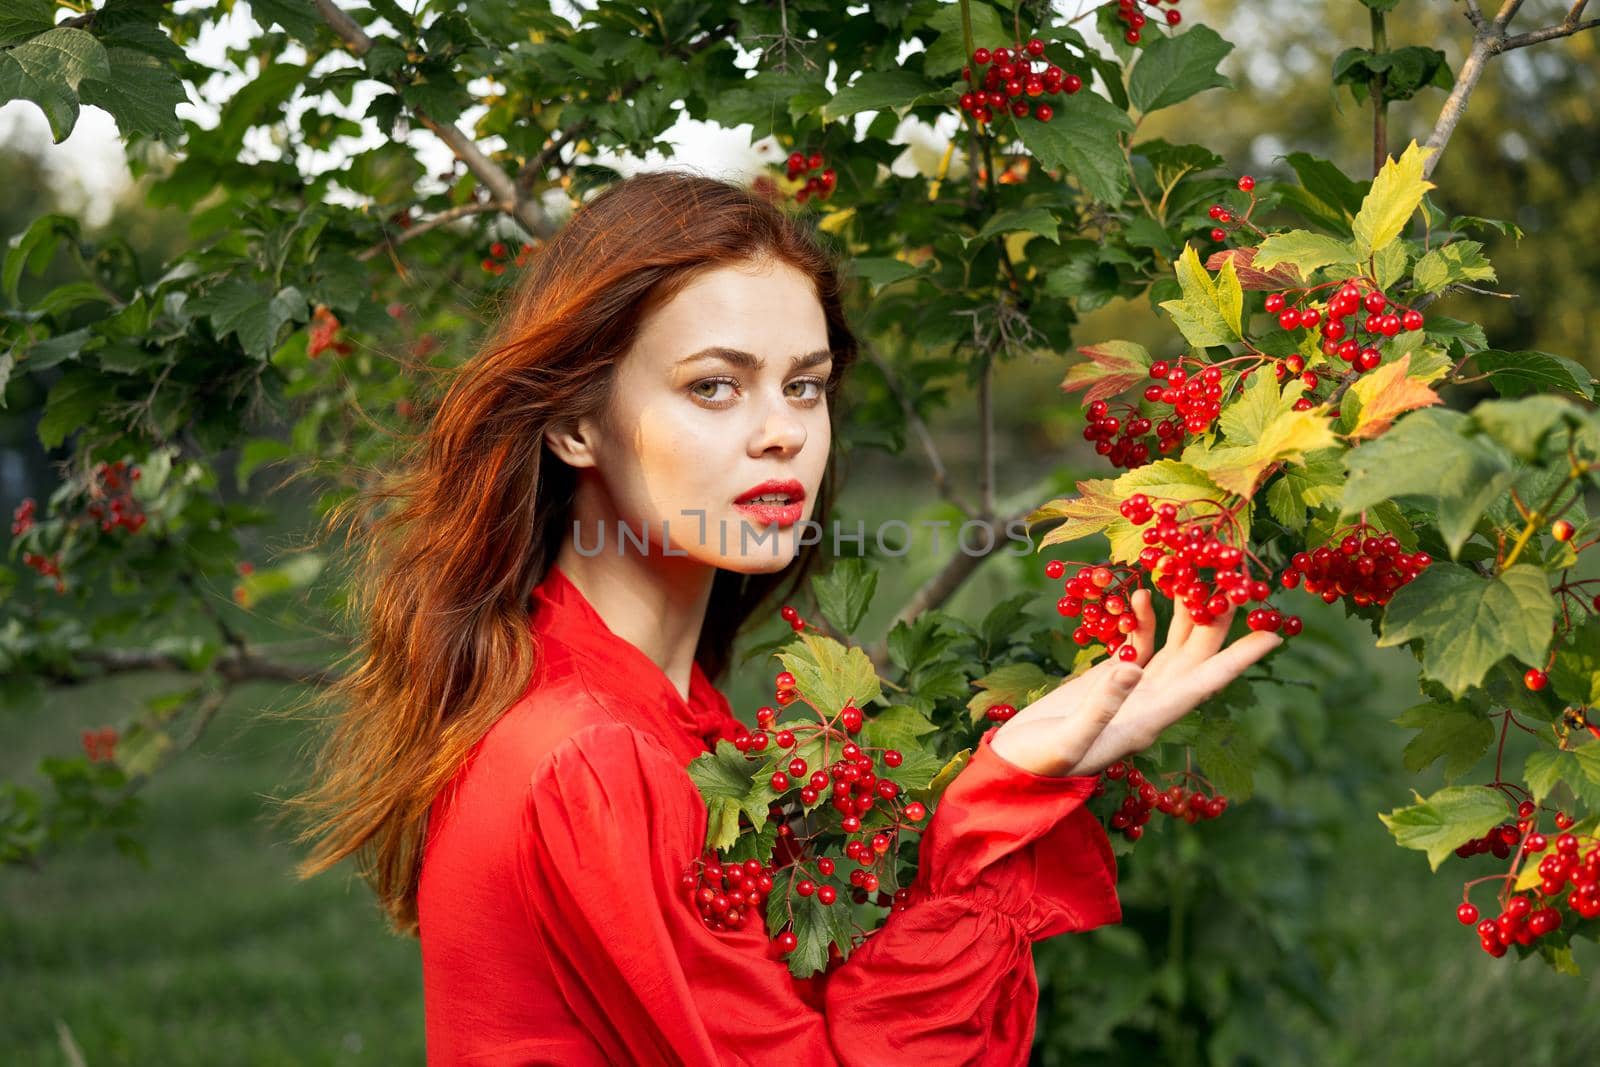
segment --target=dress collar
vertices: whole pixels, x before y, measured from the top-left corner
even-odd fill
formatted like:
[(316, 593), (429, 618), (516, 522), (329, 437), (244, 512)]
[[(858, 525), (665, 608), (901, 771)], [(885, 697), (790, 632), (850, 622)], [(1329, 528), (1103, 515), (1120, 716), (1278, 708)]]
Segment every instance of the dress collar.
[(727, 727), (734, 725), (726, 698), (711, 684), (697, 660), (693, 661), (687, 702), (661, 667), (634, 644), (614, 632), (564, 571), (552, 562), (544, 579), (531, 591), (531, 627), (552, 638), (604, 672), (597, 677), (608, 682), (623, 681), (630, 689), (630, 695), (666, 710), (673, 725), (713, 746), (718, 737), (728, 736)]

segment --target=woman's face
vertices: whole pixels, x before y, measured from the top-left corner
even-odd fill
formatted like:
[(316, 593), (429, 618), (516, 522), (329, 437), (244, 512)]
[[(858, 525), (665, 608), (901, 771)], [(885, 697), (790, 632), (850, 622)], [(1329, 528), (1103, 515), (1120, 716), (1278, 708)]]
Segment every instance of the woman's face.
[[(577, 510), (582, 548), (592, 555), (604, 521), (604, 555), (618, 552), (619, 525), (627, 524), (635, 539), (621, 543), (620, 552), (636, 553), (648, 527), (650, 556), (660, 555), (663, 542), (697, 562), (745, 573), (781, 571), (799, 552), (800, 520), (811, 518), (831, 442), (826, 386), (832, 365), (825, 314), (809, 276), (782, 262), (764, 260), (706, 269), (643, 321), (635, 343), (617, 367), (610, 409), (602, 420), (580, 422), (580, 436), (551, 442), (565, 461), (582, 468)], [(788, 503), (742, 504), (755, 494), (785, 498)]]

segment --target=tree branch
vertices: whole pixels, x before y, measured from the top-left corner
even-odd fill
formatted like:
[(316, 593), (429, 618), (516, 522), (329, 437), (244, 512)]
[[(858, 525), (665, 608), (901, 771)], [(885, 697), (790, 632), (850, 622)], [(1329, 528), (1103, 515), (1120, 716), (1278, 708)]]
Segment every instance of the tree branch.
[(475, 215), (501, 211), (499, 205), (485, 202), (473, 202), (456, 206), (436, 214), (423, 221), (415, 223), (393, 235), (361, 252), (356, 257), (358, 261), (369, 261), (388, 249), (407, 242), (454, 221)]
[(937, 445), (924, 421), (916, 411), (891, 368), (875, 351), (867, 347), (866, 356), (884, 377), (891, 393), (897, 400), (907, 423), (921, 443), (932, 467), (934, 483), (942, 498), (953, 504), (967, 517), (975, 513), (950, 482), (947, 470), (938, 451)]
[[(453, 124), (436, 121), (420, 107), (411, 107), (412, 112), (420, 123), (436, 135), (468, 169), (489, 192), (493, 206), (511, 216), (532, 235), (544, 240), (553, 234), (556, 226), (533, 201), (521, 195), (511, 176), (479, 147), (473, 139)], [(374, 45), (372, 37), (333, 0), (313, 0), (322, 19), (357, 57), (364, 56)]]
[[(1024, 519), (1038, 506), (1031, 503), (1000, 519), (987, 518), (969, 520), (986, 524), (991, 534), (989, 551), (981, 553), (968, 552), (958, 544), (957, 549), (940, 570), (916, 590), (889, 624), (890, 631), (900, 622), (909, 623), (925, 611), (933, 610), (949, 599), (982, 563), (1001, 548), (1006, 530), (1012, 523)], [(882, 670), (888, 663), (887, 641), (886, 637), (867, 649), (867, 655)]]
[[(198, 672), (174, 655), (142, 649), (88, 649), (78, 650), (74, 655), (76, 663), (99, 667), (99, 673), (79, 674), (58, 670), (41, 670), (41, 676), (60, 686), (83, 684), (107, 675), (145, 671), (163, 671), (194, 674)], [(230, 683), (253, 681), (273, 681), (327, 686), (337, 680), (340, 673), (325, 668), (307, 667), (265, 659), (248, 648), (231, 646), (216, 656), (206, 670), (216, 673)]]
[(1523, 0), (1506, 0), (1492, 20), (1485, 22), (1474, 0), (1468, 0), (1468, 17), (1476, 28), (1471, 47), (1458, 75), (1425, 146), (1435, 150), (1424, 165), (1424, 177), (1430, 176), (1442, 155), (1444, 149), (1465, 111), (1471, 92), (1481, 78), (1490, 59), (1503, 52), (1580, 32), (1600, 25), (1600, 18), (1579, 21), (1589, 0), (1575, 0), (1563, 22), (1557, 25), (1517, 35), (1508, 35), (1507, 30), (1510, 21), (1520, 7)]

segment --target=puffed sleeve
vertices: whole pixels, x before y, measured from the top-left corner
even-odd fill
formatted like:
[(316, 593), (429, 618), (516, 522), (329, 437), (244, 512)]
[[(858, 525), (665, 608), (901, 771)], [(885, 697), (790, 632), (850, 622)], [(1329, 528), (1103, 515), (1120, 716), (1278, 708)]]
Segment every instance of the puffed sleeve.
[(684, 769), (656, 739), (628, 725), (608, 723), (584, 728), (546, 756), (532, 776), (518, 849), (517, 872), (529, 922), (546, 951), (567, 1004), (610, 1061), (643, 1064), (920, 1064), (1021, 1064), (1028, 1059), (1038, 998), (1030, 945), (1039, 938), (1119, 920), (1114, 861), (1103, 830), (1084, 805), (1094, 779), (1034, 776), (993, 754), (987, 733), (934, 812), (920, 848), (917, 896), (826, 977), (820, 1010), (809, 1006), (759, 921), (717, 933), (708, 928), (681, 890), (681, 876), (701, 853), (707, 808)]

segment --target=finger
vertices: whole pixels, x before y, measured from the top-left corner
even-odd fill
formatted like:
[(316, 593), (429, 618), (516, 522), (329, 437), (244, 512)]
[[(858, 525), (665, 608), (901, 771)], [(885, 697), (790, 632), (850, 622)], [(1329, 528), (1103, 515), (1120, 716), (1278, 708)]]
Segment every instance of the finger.
[(1216, 654), (1225, 640), (1237, 609), (1230, 601), (1228, 609), (1222, 614), (1205, 624), (1196, 624), (1186, 639), (1183, 648), (1185, 658), (1192, 664), (1207, 660)]
[(1273, 649), (1281, 645), (1284, 639), (1279, 634), (1263, 630), (1249, 633), (1207, 659), (1188, 675), (1187, 680), (1200, 695), (1190, 706), (1218, 691)]
[(1137, 628), (1128, 634), (1126, 642), (1134, 647), (1138, 654), (1135, 662), (1141, 665), (1148, 663), (1154, 649), (1155, 631), (1155, 619), (1151, 595), (1148, 589), (1140, 588), (1134, 592), (1129, 601), (1132, 610), (1138, 622)]
[(1134, 689), (1143, 675), (1142, 668), (1132, 663), (1121, 662), (1111, 670), (1089, 691), (1074, 714), (1046, 722), (1055, 727), (1051, 747), (1056, 754), (1060, 768), (1055, 774), (1068, 774), (1079, 764)]
[(1182, 647), (1193, 629), (1193, 623), (1192, 618), (1187, 608), (1180, 598), (1173, 601), (1173, 617), (1168, 629), (1167, 639), (1164, 648), (1176, 650)]

